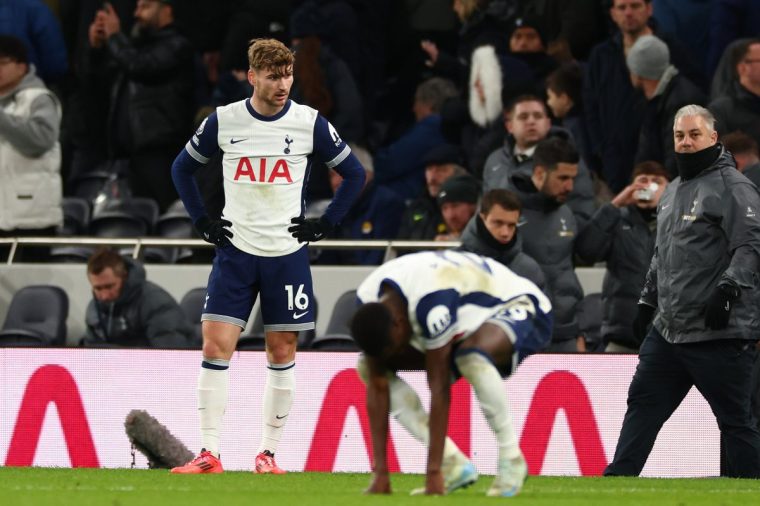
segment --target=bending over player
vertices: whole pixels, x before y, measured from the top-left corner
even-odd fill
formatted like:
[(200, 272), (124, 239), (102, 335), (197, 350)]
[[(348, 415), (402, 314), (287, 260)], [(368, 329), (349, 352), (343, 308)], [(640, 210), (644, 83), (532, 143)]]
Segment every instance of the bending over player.
[[(549, 344), (552, 328), (551, 304), (545, 295), (533, 284), (492, 259), (465, 252), (443, 251), (409, 254), (381, 265), (358, 288), (357, 295), (362, 303), (351, 324), (352, 335), (364, 353), (358, 364), (359, 374), (367, 384), (367, 403), (374, 451), (373, 478), (367, 493), (391, 493), (386, 457), (389, 412), (393, 412), (400, 423), (415, 437), (428, 446), (425, 494), (443, 494), (473, 483), (477, 478), (476, 470), (446, 434), (448, 420), (452, 374), (463, 377), (472, 385), (486, 419), (496, 436), (498, 447), (497, 475), (487, 494), (491, 496), (513, 496), (519, 493), (527, 475), (527, 465), (520, 449), (508, 409), (502, 378), (510, 374), (520, 360)], [(398, 369), (426, 369), (431, 398), (429, 421), (414, 390), (396, 375)]]

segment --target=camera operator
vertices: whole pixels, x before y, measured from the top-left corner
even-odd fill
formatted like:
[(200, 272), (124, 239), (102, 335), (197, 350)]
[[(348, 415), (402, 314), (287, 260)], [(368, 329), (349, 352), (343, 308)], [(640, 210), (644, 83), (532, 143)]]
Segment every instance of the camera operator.
[(638, 353), (640, 342), (633, 336), (632, 325), (641, 289), (653, 253), (656, 228), (656, 209), (668, 181), (666, 168), (658, 162), (648, 161), (639, 164), (634, 168), (631, 184), (625, 187), (611, 202), (598, 209), (587, 226), (579, 235), (576, 241), (576, 252), (583, 260), (591, 263), (605, 260), (607, 269), (602, 289), (603, 316), (601, 332), (606, 352), (625, 353)]

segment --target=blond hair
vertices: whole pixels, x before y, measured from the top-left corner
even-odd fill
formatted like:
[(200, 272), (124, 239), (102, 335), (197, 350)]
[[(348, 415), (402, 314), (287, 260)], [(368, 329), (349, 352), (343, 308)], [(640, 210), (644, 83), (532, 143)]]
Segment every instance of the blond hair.
[(275, 39), (254, 39), (250, 41), (248, 49), (248, 57), (249, 67), (255, 70), (268, 69), (275, 69), (292, 67), (295, 60), (294, 55), (287, 46)]

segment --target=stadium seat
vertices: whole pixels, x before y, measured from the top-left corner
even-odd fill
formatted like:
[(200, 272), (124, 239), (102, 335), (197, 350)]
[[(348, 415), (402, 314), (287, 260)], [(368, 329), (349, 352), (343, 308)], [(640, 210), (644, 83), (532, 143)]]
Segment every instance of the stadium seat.
[(335, 304), (325, 332), (321, 339), (336, 337), (340, 339), (344, 337), (351, 337), (349, 326), (351, 320), (357, 308), (357, 301), (356, 290), (350, 290), (343, 293), (337, 300)]
[(86, 263), (90, 256), (94, 253), (95, 249), (91, 247), (83, 246), (64, 246), (51, 248), (50, 257), (51, 262), (56, 263)]
[(189, 322), (193, 325), (195, 338), (197, 343), (202, 343), (201, 321), (200, 321), (205, 303), (206, 291), (206, 287), (198, 287), (190, 290), (183, 296), (179, 304)]
[[(259, 340), (262, 344), (265, 336), (263, 318), (260, 308), (255, 315), (250, 333), (240, 338), (237, 350), (246, 349), (264, 349), (263, 344), (261, 348), (255, 347), (249, 347), (241, 348), (241, 343), (245, 346), (258, 346)], [(299, 332), (298, 337), (298, 349), (308, 349), (315, 336), (315, 330), (304, 330)], [(315, 297), (312, 303), (314, 303), (315, 321), (318, 316), (319, 306)]]
[(62, 199), (63, 223), (58, 232), (58, 236), (73, 236), (86, 234), (88, 230), (90, 218), (90, 204), (86, 199), (75, 197), (66, 197)]
[[(91, 214), (89, 201), (83, 198), (77, 197), (65, 197), (62, 201), (63, 216), (64, 218), (63, 224), (58, 230), (57, 235), (63, 237), (75, 236), (88, 234)], [(93, 248), (80, 246), (57, 246), (50, 249), (50, 261), (56, 263), (79, 263), (86, 262), (89, 257), (93, 252)]]
[(111, 178), (113, 173), (105, 170), (98, 170), (80, 174), (73, 180), (73, 192), (75, 197), (83, 198), (88, 201), (92, 202), (103, 189), (107, 181)]
[[(196, 237), (192, 221), (184, 206), (177, 208), (175, 203), (162, 215), (158, 219), (155, 225), (155, 235), (166, 238), (181, 239), (190, 239)], [(145, 258), (146, 262), (162, 263), (175, 263), (178, 261), (186, 260), (192, 256), (192, 251), (188, 248), (166, 248), (150, 247), (145, 249)]]
[(18, 290), (12, 298), (4, 324), (0, 334), (0, 346), (66, 346), (66, 321), (69, 310), (69, 300), (65, 291), (59, 287), (50, 285), (31, 285)]
[(601, 351), (602, 343), (601, 331), (602, 319), (602, 310), (601, 293), (590, 293), (583, 298), (578, 305), (577, 310), (577, 315), (580, 331), (584, 335), (587, 346), (587, 351), (591, 352), (596, 351)]
[(167, 209), (165, 214), (176, 214), (183, 213), (188, 216), (186, 209), (182, 200), (178, 199), (171, 204)]
[(140, 237), (148, 235), (152, 230), (158, 216), (158, 204), (151, 199), (143, 198), (122, 199), (113, 199), (105, 201), (100, 208), (93, 212), (93, 217), (90, 224), (90, 233), (95, 236), (112, 238), (125, 237)]

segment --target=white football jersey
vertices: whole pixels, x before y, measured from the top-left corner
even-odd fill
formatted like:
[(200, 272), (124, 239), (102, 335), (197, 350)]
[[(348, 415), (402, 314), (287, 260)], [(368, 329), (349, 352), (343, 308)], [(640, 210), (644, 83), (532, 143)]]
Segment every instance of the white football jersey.
[(551, 302), (534, 283), (517, 275), (497, 261), (471, 253), (450, 250), (415, 253), (399, 257), (380, 266), (363, 281), (357, 290), (357, 296), (362, 303), (380, 301), (382, 284), (388, 284), (400, 292), (408, 303), (408, 315), (412, 328), (411, 344), (421, 351), (439, 348), (451, 341), (465, 339), (475, 331), (508, 301), (524, 295), (530, 296), (544, 313), (551, 312)]
[(288, 101), (280, 113), (269, 117), (260, 115), (254, 111), (249, 98), (219, 108), (203, 122), (186, 147), (189, 154), (203, 164), (220, 148), (223, 152), (223, 173), (225, 200), (223, 217), (232, 222), (232, 244), (242, 251), (261, 256), (280, 256), (290, 254), (303, 246), (287, 231), (292, 219), (303, 214), (305, 190), (314, 157), (333, 168), (350, 155), (350, 149), (327, 120), (310, 107)]

